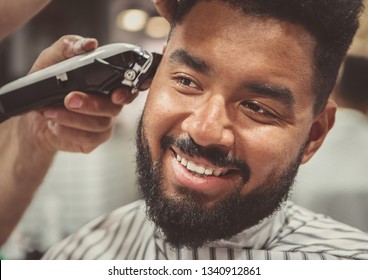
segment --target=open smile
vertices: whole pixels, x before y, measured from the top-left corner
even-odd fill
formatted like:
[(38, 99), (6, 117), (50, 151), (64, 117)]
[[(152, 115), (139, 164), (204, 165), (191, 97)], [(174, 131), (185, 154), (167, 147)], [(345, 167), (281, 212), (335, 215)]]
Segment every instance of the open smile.
[(202, 162), (204, 161), (198, 158), (196, 159), (190, 159), (190, 157), (175, 151), (172, 147), (171, 149), (175, 156), (178, 163), (179, 163), (194, 175), (197, 176), (213, 176), (217, 177), (224, 176), (228, 175), (237, 171), (236, 169), (222, 168), (214, 166), (211, 164)]
[(168, 154), (168, 162), (169, 174), (172, 174), (171, 180), (173, 185), (192, 190), (206, 195), (213, 201), (220, 199), (224, 197), (242, 182), (242, 177), (239, 169), (233, 168), (228, 168), (215, 166), (205, 159), (197, 157), (193, 158), (183, 153), (172, 147), (171, 147)]

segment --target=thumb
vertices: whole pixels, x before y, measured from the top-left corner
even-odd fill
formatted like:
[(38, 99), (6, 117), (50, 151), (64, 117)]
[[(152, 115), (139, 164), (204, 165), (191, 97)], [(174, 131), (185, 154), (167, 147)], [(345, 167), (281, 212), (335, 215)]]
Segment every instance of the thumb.
[(92, 38), (85, 38), (80, 36), (74, 35), (66, 35), (62, 37), (49, 47), (41, 52), (31, 69), (30, 73), (37, 71), (72, 57), (77, 55), (91, 51), (97, 48), (98, 44), (97, 40)]

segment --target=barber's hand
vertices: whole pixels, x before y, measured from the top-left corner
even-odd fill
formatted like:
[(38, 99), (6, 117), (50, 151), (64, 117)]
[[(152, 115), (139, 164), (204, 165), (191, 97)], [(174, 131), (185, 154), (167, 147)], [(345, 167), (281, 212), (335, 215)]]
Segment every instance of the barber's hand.
[[(59, 107), (49, 107), (28, 113), (20, 117), (23, 127), (28, 128), (25, 132), (29, 134), (30, 138), (34, 140), (38, 146), (51, 152), (55, 152), (59, 150), (66, 151), (88, 153), (104, 142), (111, 136), (116, 117), (122, 109), (122, 105), (129, 103), (137, 96), (131, 94), (127, 90), (119, 89), (112, 94), (111, 99), (101, 96), (93, 95), (75, 91), (70, 93), (65, 97), (64, 102), (65, 108)], [(95, 49), (98, 44), (96, 40), (73, 35), (68, 35), (61, 38), (50, 47), (44, 50), (40, 55), (36, 61), (30, 72), (36, 71), (76, 55), (90, 51)]]
[(177, 0), (152, 0), (158, 12), (162, 17), (166, 18), (170, 24), (172, 23), (174, 15), (174, 11), (176, 7), (177, 3)]

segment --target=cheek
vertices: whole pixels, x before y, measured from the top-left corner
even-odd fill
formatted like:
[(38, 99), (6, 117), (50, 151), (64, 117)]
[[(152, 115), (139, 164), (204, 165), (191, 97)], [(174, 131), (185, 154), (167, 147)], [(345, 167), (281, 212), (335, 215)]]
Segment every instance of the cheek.
[(185, 108), (175, 92), (174, 92), (168, 87), (152, 86), (148, 94), (144, 110), (143, 122), (144, 124), (146, 136), (150, 147), (153, 154), (156, 155), (160, 152), (160, 141), (163, 136), (170, 134), (180, 134), (181, 123), (187, 114)]
[[(240, 154), (244, 155), (243, 159), (246, 161), (250, 168), (251, 172), (250, 179), (245, 189), (244, 187), (242, 194), (245, 194), (253, 190), (258, 186), (265, 182), (268, 178), (282, 174), (295, 160), (303, 143), (297, 139), (296, 138), (295, 134), (291, 134), (281, 128), (269, 126), (266, 127), (244, 130), (238, 134), (238, 139), (242, 139), (242, 143), (240, 145)], [(290, 140), (294, 138), (294, 142)]]

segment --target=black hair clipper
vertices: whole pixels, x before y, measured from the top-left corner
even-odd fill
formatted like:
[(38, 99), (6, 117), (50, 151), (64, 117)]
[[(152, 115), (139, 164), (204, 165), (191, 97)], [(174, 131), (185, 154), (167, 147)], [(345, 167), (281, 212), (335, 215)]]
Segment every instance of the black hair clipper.
[(66, 95), (72, 91), (81, 91), (94, 94), (109, 95), (114, 90), (120, 87), (126, 87), (133, 93), (147, 88), (142, 88), (144, 82), (153, 78), (162, 57), (160, 54), (150, 53), (135, 45), (119, 43), (102, 46), (91, 52), (71, 58), (54, 65), (33, 73), (7, 84), (0, 88), (0, 122), (1, 122), (12, 116), (21, 114), (31, 110), (54, 104), (61, 103)]

